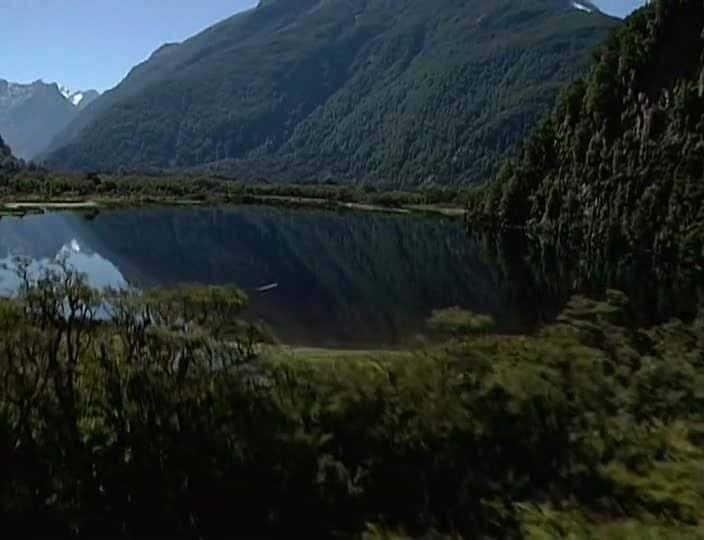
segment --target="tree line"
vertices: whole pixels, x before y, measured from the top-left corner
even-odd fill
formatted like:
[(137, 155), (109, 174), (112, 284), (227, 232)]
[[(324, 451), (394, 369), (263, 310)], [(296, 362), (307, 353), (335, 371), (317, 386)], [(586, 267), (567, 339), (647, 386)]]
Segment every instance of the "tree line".
[(651, 254), (654, 265), (678, 261), (701, 270), (704, 257), (704, 115), (704, 7), (695, 0), (658, 0), (630, 17), (595, 54), (595, 61), (588, 76), (565, 89), (553, 113), (545, 119), (523, 146), (520, 156), (508, 162), (494, 185), (487, 188), (482, 196), (473, 198), (472, 212), (476, 220), (506, 228), (521, 227), (546, 236), (554, 245), (577, 246), (585, 257), (616, 260), (625, 253), (644, 252)]

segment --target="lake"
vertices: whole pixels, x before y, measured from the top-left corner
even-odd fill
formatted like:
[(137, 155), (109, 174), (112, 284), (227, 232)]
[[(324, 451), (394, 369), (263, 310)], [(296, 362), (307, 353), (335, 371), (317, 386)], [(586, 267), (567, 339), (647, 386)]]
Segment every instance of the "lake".
[[(251, 297), (248, 317), (265, 322), (281, 341), (294, 345), (359, 348), (403, 345), (423, 331), (425, 322), (434, 309), (456, 306), (495, 317), (498, 331), (515, 332), (553, 318), (570, 295), (584, 287), (564, 262), (551, 262), (542, 251), (537, 257), (525, 243), (467, 236), (460, 220), (359, 212), (333, 213), (258, 207), (232, 207), (209, 209), (151, 209), (105, 212), (89, 218), (77, 213), (55, 213), (0, 220), (0, 255), (7, 263), (15, 256), (31, 257), (38, 266), (63, 255), (97, 287), (120, 287), (128, 284), (141, 288), (186, 284), (237, 284)], [(644, 305), (657, 306), (657, 298), (692, 298), (692, 290), (685, 287), (675, 295), (643, 281), (645, 275), (639, 271), (638, 276), (645, 286), (629, 292)], [(17, 285), (14, 275), (3, 272), (0, 289), (8, 294)], [(628, 277), (625, 285), (639, 281)]]
[[(491, 269), (480, 261), (478, 246), (466, 236), (459, 221), (364, 213), (311, 212), (260, 207), (235, 207), (214, 209), (149, 209), (101, 213), (90, 219), (75, 213), (55, 213), (0, 220), (0, 255), (6, 258), (21, 256), (30, 257), (40, 264), (63, 254), (97, 287), (132, 285), (142, 288), (188, 283), (209, 284), (235, 284), (247, 292), (251, 301), (249, 316), (267, 323), (281, 341), (293, 344), (344, 347), (393, 346), (404, 343), (423, 330), (424, 322), (434, 308), (459, 306), (496, 316), (506, 327), (515, 324), (499, 299)], [(10, 292), (17, 283), (6, 271), (0, 288)]]

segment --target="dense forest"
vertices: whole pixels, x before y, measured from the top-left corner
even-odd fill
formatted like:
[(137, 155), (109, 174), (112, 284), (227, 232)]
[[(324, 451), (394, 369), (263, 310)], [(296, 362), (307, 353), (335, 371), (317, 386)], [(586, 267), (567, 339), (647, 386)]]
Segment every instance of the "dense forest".
[(5, 533), (12, 537), (93, 538), (409, 538), (701, 538), (704, 503), (701, 394), (704, 341), (703, 321), (670, 323), (646, 329), (633, 326), (628, 298), (613, 290), (600, 302), (578, 297), (569, 302), (557, 322), (533, 336), (486, 336), (491, 319), (453, 311), (433, 314), (430, 328), (456, 339), (403, 355), (382, 352), (320, 359), (287, 355), (260, 343), (254, 330), (239, 319), (247, 297), (231, 287), (179, 288), (138, 294), (94, 291), (60, 262), (37, 277), (20, 271), (24, 285), (17, 297), (0, 302), (0, 456), (0, 515)]
[(489, 179), (512, 148), (552, 105), (560, 87), (585, 69), (589, 53), (618, 21), (600, 14), (576, 10), (568, 0), (475, 0), (471, 2), (410, 0), (293, 0), (263, 2), (256, 8), (222, 22), (183, 43), (164, 46), (115, 88), (91, 104), (56, 140), (46, 162), (53, 168), (88, 171), (208, 168), (241, 179), (264, 178), (271, 181), (331, 180), (415, 185), (430, 180), (447, 184)]
[(704, 40), (704, 5), (696, 0), (660, 0), (634, 14), (596, 53), (595, 62), (588, 76), (568, 87), (550, 117), (546, 119), (524, 145), (520, 157), (509, 162), (484, 199), (475, 199), (474, 217), (506, 227), (526, 227), (583, 258), (615, 261), (631, 254), (649, 257), (652, 264), (660, 266), (676, 260), (693, 271), (702, 272), (704, 255)]

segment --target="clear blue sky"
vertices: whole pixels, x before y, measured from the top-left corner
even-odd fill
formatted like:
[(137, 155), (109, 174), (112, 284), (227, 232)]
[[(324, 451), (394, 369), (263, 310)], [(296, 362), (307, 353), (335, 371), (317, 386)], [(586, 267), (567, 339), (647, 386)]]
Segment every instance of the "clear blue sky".
[(134, 65), (146, 59), (153, 51), (166, 42), (180, 41), (237, 12), (255, 6), (258, 0), (0, 0), (0, 49), (2, 56), (0, 63), (0, 78), (21, 82), (30, 82), (41, 78), (48, 82), (58, 82), (75, 89), (95, 88), (102, 91), (115, 86)]
[[(237, 12), (255, 6), (258, 0), (0, 0), (0, 50), (2, 54), (0, 77), (17, 82), (30, 82), (41, 78), (48, 82), (58, 82), (74, 89), (95, 88), (102, 91), (115, 86), (133, 66), (144, 60), (163, 43), (180, 41)], [(596, 4), (606, 11), (622, 16), (642, 4), (645, 0), (596, 0)]]
[(613, 15), (620, 16), (622, 17), (627, 15), (637, 8), (641, 6), (645, 3), (645, 0), (593, 0), (596, 5), (598, 6), (604, 11)]

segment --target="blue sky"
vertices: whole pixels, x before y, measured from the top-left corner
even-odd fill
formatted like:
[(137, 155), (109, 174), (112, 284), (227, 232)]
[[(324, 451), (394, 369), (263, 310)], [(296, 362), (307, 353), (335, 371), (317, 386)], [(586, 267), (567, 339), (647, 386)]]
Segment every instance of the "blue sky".
[[(0, 67), (0, 78), (21, 82), (30, 82), (40, 78), (51, 83), (55, 81), (74, 89), (95, 88), (102, 91), (115, 86), (134, 65), (146, 59), (157, 48), (165, 42), (180, 41), (237, 12), (255, 6), (258, 0), (0, 0), (0, 49), (2, 56)], [(644, 0), (596, 0), (596, 4), (606, 11), (622, 16), (642, 4)]]
[(645, 3), (645, 0), (594, 0), (594, 3), (600, 7), (604, 11), (614, 15), (623, 17), (627, 15), (631, 12)]
[(40, 78), (49, 82), (57, 81), (74, 89), (96, 88), (101, 91), (115, 86), (134, 65), (144, 60), (163, 43), (182, 40), (237, 12), (255, 6), (258, 0), (0, 0), (0, 49), (2, 56), (0, 63), (0, 78), (21, 82), (30, 82)]

